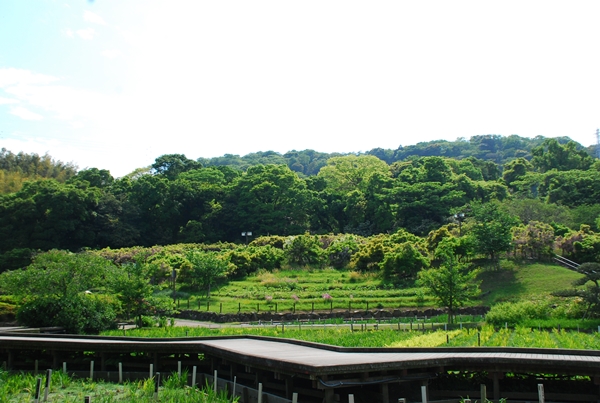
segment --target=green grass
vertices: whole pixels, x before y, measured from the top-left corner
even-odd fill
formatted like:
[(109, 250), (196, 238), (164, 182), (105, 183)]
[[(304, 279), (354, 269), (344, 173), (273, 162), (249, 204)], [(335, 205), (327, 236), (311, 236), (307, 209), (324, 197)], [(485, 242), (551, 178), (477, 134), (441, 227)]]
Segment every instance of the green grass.
[[(90, 396), (93, 403), (144, 403), (157, 402), (154, 398), (154, 379), (116, 384), (91, 381), (87, 379), (76, 379), (57, 371), (52, 374), (48, 401), (67, 403), (82, 403), (85, 396)], [(231, 398), (226, 396), (222, 393), (215, 394), (208, 388), (201, 389), (182, 386), (176, 373), (165, 378), (159, 390), (159, 401), (175, 403), (222, 403), (231, 402)], [(0, 403), (17, 403), (33, 401), (36, 385), (36, 377), (30, 374), (18, 373), (10, 373), (0, 370)], [(42, 379), (41, 401), (44, 395), (45, 379)]]
[[(300, 269), (296, 270), (280, 270), (272, 272), (260, 272), (241, 280), (230, 281), (213, 292), (209, 301), (203, 294), (192, 295), (189, 302), (189, 308), (204, 311), (229, 313), (265, 311), (292, 312), (326, 311), (331, 309), (356, 310), (383, 308), (387, 309), (433, 307), (437, 304), (431, 296), (419, 297), (419, 287), (409, 282), (402, 285), (393, 285), (385, 282), (375, 273), (361, 273), (345, 270), (323, 269)], [(570, 288), (573, 281), (578, 278), (580, 274), (554, 264), (533, 263), (529, 264), (516, 264), (511, 261), (504, 261), (500, 270), (484, 270), (480, 275), (482, 294), (481, 299), (473, 300), (469, 305), (489, 305), (504, 301), (515, 301), (535, 295), (549, 295), (553, 291)], [(183, 300), (179, 302), (179, 309), (188, 309), (188, 300)], [(327, 293), (331, 298), (322, 298)]]
[(498, 270), (487, 270), (481, 273), (480, 278), (482, 282), (481, 288), (484, 295), (481, 300), (482, 304), (490, 306), (497, 302), (510, 301), (517, 301), (521, 299), (529, 299), (533, 296), (546, 296), (555, 291), (572, 288), (572, 282), (581, 277), (581, 275), (573, 271), (557, 265), (553, 264), (531, 263), (533, 264), (524, 264)]
[[(217, 329), (195, 328), (172, 328), (138, 329), (128, 332), (128, 335), (138, 337), (188, 337), (239, 335), (251, 335), (288, 338), (346, 347), (441, 347), (445, 346), (462, 347), (471, 347), (478, 346), (478, 331), (480, 346), (497, 347), (525, 347), (587, 349), (600, 349), (600, 333), (596, 332), (587, 333), (554, 329), (549, 331), (520, 326), (514, 329), (495, 329), (491, 326), (484, 326), (479, 329), (460, 329), (448, 331), (441, 330), (433, 331), (399, 331), (393, 327), (376, 330), (371, 326), (365, 331), (352, 331), (347, 327), (328, 328), (317, 326), (305, 326), (300, 329), (288, 326), (283, 331), (281, 326), (266, 326), (261, 328), (225, 328)], [(118, 332), (105, 332), (104, 335), (123, 335)]]

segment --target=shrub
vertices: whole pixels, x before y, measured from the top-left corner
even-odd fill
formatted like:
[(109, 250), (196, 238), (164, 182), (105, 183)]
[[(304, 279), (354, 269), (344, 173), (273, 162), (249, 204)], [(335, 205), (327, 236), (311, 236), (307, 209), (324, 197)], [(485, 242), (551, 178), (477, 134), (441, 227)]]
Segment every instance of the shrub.
[(55, 326), (64, 327), (67, 333), (77, 333), (96, 334), (103, 330), (114, 328), (118, 303), (113, 297), (102, 295), (86, 294), (82, 293), (66, 298), (52, 297), (48, 296), (35, 298), (24, 303), (17, 311), (17, 320), (24, 325), (32, 327), (44, 327)]
[(521, 323), (526, 320), (535, 319), (547, 319), (551, 316), (550, 305), (541, 301), (521, 301), (519, 302), (507, 302), (494, 305), (486, 315), (486, 321), (490, 324), (496, 326), (502, 326), (506, 323), (513, 326)]

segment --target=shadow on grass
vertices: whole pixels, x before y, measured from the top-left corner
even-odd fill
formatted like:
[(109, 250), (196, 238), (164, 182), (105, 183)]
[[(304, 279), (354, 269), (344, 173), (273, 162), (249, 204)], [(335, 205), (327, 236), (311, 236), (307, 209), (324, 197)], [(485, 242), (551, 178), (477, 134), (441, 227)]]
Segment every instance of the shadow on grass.
[(477, 279), (481, 280), (481, 298), (483, 305), (489, 306), (496, 303), (515, 299), (522, 298), (526, 288), (519, 280), (516, 275), (516, 270), (510, 269), (502, 269), (498, 270), (486, 270), (480, 273)]

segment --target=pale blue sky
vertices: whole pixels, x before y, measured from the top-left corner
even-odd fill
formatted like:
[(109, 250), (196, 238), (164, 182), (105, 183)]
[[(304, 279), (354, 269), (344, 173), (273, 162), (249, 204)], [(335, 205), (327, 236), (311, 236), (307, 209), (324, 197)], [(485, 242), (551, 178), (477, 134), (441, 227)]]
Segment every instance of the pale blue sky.
[(83, 167), (107, 168), (117, 177), (150, 163), (164, 153), (182, 153), (194, 158), (272, 150), (282, 152), (309, 148), (325, 152), (359, 152), (377, 147), (392, 148), (424, 141), (491, 134), (553, 137), (567, 135), (586, 146), (595, 142), (594, 132), (600, 124), (600, 3), (596, 1), (463, 1), (243, 0), (94, 0), (0, 0), (0, 146), (12, 151), (38, 152)]

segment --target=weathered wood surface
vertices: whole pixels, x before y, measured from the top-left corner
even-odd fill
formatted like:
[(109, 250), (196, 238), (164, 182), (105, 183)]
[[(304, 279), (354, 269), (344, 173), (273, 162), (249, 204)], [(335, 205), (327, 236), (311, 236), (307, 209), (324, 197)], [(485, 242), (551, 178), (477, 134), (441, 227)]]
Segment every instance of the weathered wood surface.
[(296, 372), (317, 376), (359, 372), (398, 370), (414, 370), (424, 368), (443, 367), (449, 370), (454, 369), (479, 368), (502, 370), (529, 369), (535, 368), (549, 372), (600, 376), (600, 352), (595, 350), (536, 349), (528, 348), (342, 348), (312, 343), (262, 337), (248, 336), (193, 338), (153, 339), (118, 337), (35, 335), (14, 334), (0, 334), (0, 348), (6, 351), (17, 350), (87, 351), (104, 352), (132, 352), (136, 351), (159, 352), (163, 354), (202, 353), (242, 364), (285, 372)]

